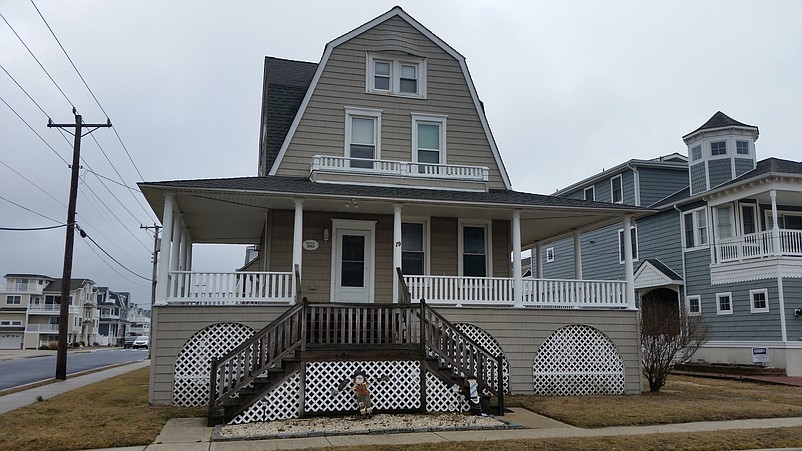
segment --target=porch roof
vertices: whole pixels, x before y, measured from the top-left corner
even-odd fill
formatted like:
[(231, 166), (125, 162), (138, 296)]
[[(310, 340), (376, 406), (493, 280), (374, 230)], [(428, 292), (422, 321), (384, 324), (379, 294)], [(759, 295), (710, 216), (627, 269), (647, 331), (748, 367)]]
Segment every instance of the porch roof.
[[(169, 193), (174, 194), (181, 213), (195, 243), (257, 243), (263, 227), (266, 209), (293, 209), (295, 199), (304, 200), (304, 210), (370, 214), (392, 214), (394, 204), (403, 204), (405, 215), (497, 219), (511, 219), (512, 210), (521, 210), (523, 244), (528, 247), (536, 242), (572, 234), (574, 229), (589, 229), (620, 222), (623, 215), (644, 216), (655, 211), (638, 207), (580, 200), (508, 190), (491, 190), (487, 192), (474, 192), (367, 185), (316, 183), (305, 178), (278, 176), (183, 180), (139, 183), (140, 189), (160, 220), (163, 213), (164, 196)], [(346, 200), (357, 200), (358, 210), (345, 206)]]

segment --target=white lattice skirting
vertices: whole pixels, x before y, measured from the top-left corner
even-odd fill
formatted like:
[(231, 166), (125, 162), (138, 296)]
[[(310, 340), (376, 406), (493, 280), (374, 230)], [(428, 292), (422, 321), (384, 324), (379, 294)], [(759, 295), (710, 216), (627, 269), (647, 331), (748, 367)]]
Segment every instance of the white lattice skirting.
[(623, 362), (615, 346), (609, 338), (595, 328), (581, 325), (571, 325), (559, 329), (546, 339), (540, 348), (535, 358), (533, 368), (534, 390), (536, 394), (565, 396), (597, 394), (623, 394), (625, 389)]
[(233, 323), (219, 323), (207, 327), (195, 333), (185, 344), (177, 356), (174, 373), (173, 403), (178, 406), (196, 406), (209, 405), (209, 394), (210, 362), (213, 357), (221, 357), (252, 336), (254, 332), (249, 326)]
[(503, 352), (502, 348), (494, 337), (479, 327), (468, 323), (457, 323), (453, 325), (463, 333), (483, 347), (485, 350), (494, 355), (502, 355), (503, 360), (502, 364), (504, 393), (509, 393), (509, 365), (506, 356)]

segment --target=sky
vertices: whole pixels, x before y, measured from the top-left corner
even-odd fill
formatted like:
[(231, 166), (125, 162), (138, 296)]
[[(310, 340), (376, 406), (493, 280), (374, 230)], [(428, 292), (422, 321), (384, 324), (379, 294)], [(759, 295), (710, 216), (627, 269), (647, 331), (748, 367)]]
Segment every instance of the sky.
[[(675, 152), (688, 153), (680, 137), (696, 129), (719, 110), (737, 120), (760, 128), (756, 155), (799, 161), (802, 148), (795, 142), (802, 119), (802, 2), (796, 1), (541, 1), (271, 1), (147, 0), (121, 2), (81, 0), (1, 0), (0, 9), (0, 129), (0, 273), (36, 273), (58, 278), (62, 275), (65, 229), (14, 231), (1, 229), (51, 227), (66, 223), (70, 170), (72, 138), (46, 126), (49, 117), (56, 123), (73, 123), (72, 105), (88, 124), (111, 120), (115, 129), (102, 128), (83, 138), (77, 223), (93, 241), (76, 236), (72, 277), (90, 279), (113, 290), (131, 292), (133, 302), (146, 307), (150, 301), (152, 233), (140, 227), (157, 221), (135, 186), (140, 181), (253, 176), (257, 173), (259, 124), (264, 56), (319, 62), (326, 43), (398, 5), (467, 58), (467, 64), (515, 190), (547, 194), (633, 158), (648, 159)], [(245, 262), (242, 247), (195, 246), (192, 269), (204, 271), (231, 271)]]

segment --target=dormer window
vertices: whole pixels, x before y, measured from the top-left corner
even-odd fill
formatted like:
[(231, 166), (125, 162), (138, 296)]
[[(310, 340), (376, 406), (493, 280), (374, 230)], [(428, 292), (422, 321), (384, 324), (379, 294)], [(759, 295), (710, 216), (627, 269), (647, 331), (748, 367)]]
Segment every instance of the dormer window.
[(736, 153), (740, 155), (749, 155), (749, 142), (747, 141), (736, 141)]
[(395, 56), (397, 55), (367, 53), (366, 93), (385, 94), (425, 99), (426, 95), (426, 60), (422, 58)]
[(724, 141), (718, 141), (714, 142), (711, 142), (711, 156), (726, 155), (727, 153), (726, 146), (726, 142)]
[(701, 146), (696, 146), (691, 149), (692, 159), (694, 161), (700, 160), (702, 157), (702, 150)]

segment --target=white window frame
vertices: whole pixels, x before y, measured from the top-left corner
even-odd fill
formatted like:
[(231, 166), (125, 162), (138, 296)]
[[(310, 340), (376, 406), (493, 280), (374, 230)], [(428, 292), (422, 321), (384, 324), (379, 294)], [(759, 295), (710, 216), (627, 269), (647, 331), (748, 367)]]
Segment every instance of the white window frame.
[[(631, 233), (634, 231), (634, 238), (632, 242), (633, 257), (633, 261), (639, 261), (639, 256), (637, 225), (630, 226)], [(622, 253), (623, 243), (623, 235), (624, 229), (620, 228), (617, 235), (618, 237), (619, 263), (624, 264), (625, 262), (624, 257), (626, 256)]]
[[(430, 249), (430, 223), (428, 217), (416, 216), (409, 216), (411, 217), (402, 216), (402, 224), (406, 223), (413, 224), (423, 224), (423, 241), (424, 263), (424, 275), (430, 275), (430, 258), (431, 254)], [(402, 257), (403, 255), (403, 246), (402, 248)]]
[(555, 260), (555, 251), (554, 247), (549, 247), (545, 249), (546, 255), (546, 261), (547, 263), (554, 262)]
[[(728, 155), (728, 151), (729, 151), (727, 144), (727, 140), (714, 140), (716, 141), (711, 141), (709, 144), (710, 148), (710, 152), (711, 158), (720, 157), (724, 157)], [(713, 147), (714, 144), (718, 144), (719, 143), (723, 143), (724, 145), (724, 149), (723, 153), (714, 154)]]
[(374, 160), (381, 160), (381, 118), (383, 110), (379, 109), (375, 109), (354, 107), (345, 107), (345, 126), (344, 157), (350, 158), (351, 137), (352, 127), (352, 118), (374, 119), (374, 135), (375, 145)]
[[(732, 204), (724, 204), (714, 208), (715, 214), (714, 213), (715, 235), (716, 239), (729, 238), (735, 237), (735, 220), (733, 212), (734, 210)], [(727, 211), (726, 217), (729, 222), (728, 224), (720, 224), (720, 212), (725, 210)], [(725, 229), (728, 233), (726, 236), (721, 233), (723, 227), (728, 227)]]
[(485, 277), (493, 277), (492, 226), (492, 221), (488, 220), (464, 220), (460, 219), (458, 222), (458, 271), (460, 276), (463, 276), (463, 256), (464, 252), (463, 245), (463, 231), (464, 227), (483, 227), (485, 231), (485, 264), (486, 266)]
[[(709, 247), (710, 237), (710, 225), (708, 219), (709, 215), (706, 207), (705, 207), (683, 212), (682, 219), (682, 236), (683, 248), (686, 250), (694, 250)], [(694, 241), (693, 246), (688, 246), (686, 235), (687, 232), (685, 219), (686, 215), (692, 215), (692, 221)], [(699, 212), (704, 210), (705, 218), (704, 233), (701, 232), (701, 228), (699, 222)], [(701, 244), (703, 236), (705, 242)]]
[[(687, 310), (689, 316), (702, 316), (701, 303), (701, 295), (689, 295), (691, 296), (686, 296), (686, 300)], [(691, 307), (692, 306), (691, 301), (695, 301), (698, 307), (698, 311), (694, 311)]]
[(447, 115), (438, 115), (419, 113), (411, 113), (412, 128), (411, 149), (412, 157), (411, 162), (418, 162), (418, 123), (431, 124), (439, 125), (440, 148), (441, 146), (439, 164), (446, 164), (446, 142), (447, 132), (446, 134), (447, 119)]
[[(427, 95), (427, 62), (426, 58), (411, 57), (402, 57), (387, 54), (367, 52), (366, 63), (366, 78), (365, 83), (366, 93), (389, 95), (412, 98), (422, 99), (426, 99)], [(400, 92), (400, 74), (402, 65), (413, 65), (417, 67), (417, 93)], [(378, 89), (375, 86), (375, 61), (386, 62), (390, 64), (390, 90)]]
[[(732, 292), (724, 292), (720, 293), (716, 293), (716, 305), (717, 315), (729, 315), (733, 314), (734, 307), (734, 303), (732, 295)], [(724, 311), (721, 307), (721, 299), (725, 297), (729, 298), (729, 309)]]
[[(21, 295), (6, 295), (6, 298), (5, 303), (8, 305), (20, 305), (22, 304), (21, 299), (22, 299)], [(12, 300), (14, 300), (17, 302), (12, 302)]]
[(697, 145), (691, 148), (691, 159), (693, 162), (698, 161), (703, 159), (702, 145)]
[[(769, 313), (769, 304), (768, 289), (757, 289), (749, 290), (750, 302), (750, 309), (751, 313)], [(755, 294), (763, 294), (764, 297), (765, 307), (759, 308), (755, 306)]]
[[(750, 149), (751, 147), (748, 140), (735, 140), (736, 155), (743, 155), (747, 156), (751, 154)], [(739, 143), (745, 143), (746, 145), (746, 152), (744, 153), (740, 152), (739, 146)]]
[[(583, 192), (583, 196), (584, 200), (593, 201), (595, 201), (595, 185), (584, 188)], [(590, 198), (588, 198), (588, 192), (592, 193), (591, 194)]]
[[(745, 235), (760, 232), (760, 226), (758, 218), (759, 205), (752, 203), (739, 203), (738, 211), (740, 216), (738, 226), (741, 234)], [(751, 208), (752, 210), (751, 220), (752, 220), (754, 227), (754, 232), (748, 232), (745, 230), (746, 220), (750, 216), (743, 210), (746, 208)]]
[[(622, 175), (618, 175), (610, 179), (610, 193), (611, 203), (619, 204), (623, 204), (624, 197), (623, 180)], [(615, 199), (615, 195), (614, 182), (617, 178), (619, 180), (620, 192), (621, 199), (617, 201)]]

